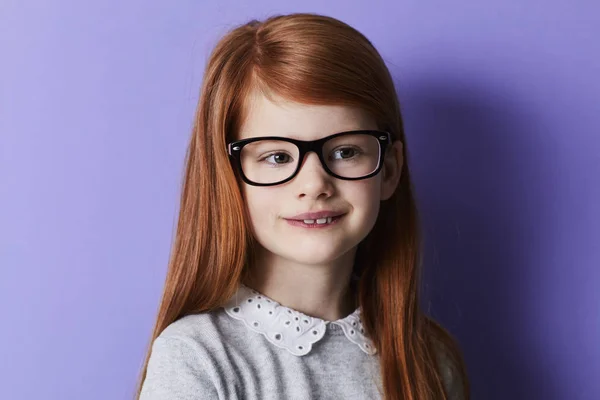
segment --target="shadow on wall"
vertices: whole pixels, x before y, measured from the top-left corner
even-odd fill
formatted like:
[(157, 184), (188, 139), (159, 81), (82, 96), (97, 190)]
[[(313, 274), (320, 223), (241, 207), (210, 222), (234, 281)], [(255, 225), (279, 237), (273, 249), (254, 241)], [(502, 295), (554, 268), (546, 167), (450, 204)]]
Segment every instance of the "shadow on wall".
[(467, 364), (473, 399), (564, 399), (556, 371), (551, 371), (536, 338), (539, 316), (535, 316), (531, 303), (539, 287), (530, 266), (533, 254), (539, 247), (538, 222), (543, 216), (545, 197), (540, 187), (544, 166), (535, 156), (545, 149), (531, 133), (536, 131), (535, 122), (526, 112), (527, 108), (518, 104), (507, 94), (486, 86), (476, 87), (465, 86), (465, 78), (457, 78), (399, 87), (409, 151), (408, 161), (413, 176), (424, 236), (423, 285), (423, 308), (454, 334), (460, 342)]

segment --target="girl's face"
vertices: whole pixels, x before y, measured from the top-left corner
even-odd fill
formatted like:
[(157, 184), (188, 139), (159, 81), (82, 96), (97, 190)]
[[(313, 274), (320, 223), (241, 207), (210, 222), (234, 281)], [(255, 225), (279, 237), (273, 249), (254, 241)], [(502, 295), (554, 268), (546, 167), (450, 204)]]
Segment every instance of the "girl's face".
[[(317, 154), (311, 152), (307, 154), (298, 173), (291, 181), (273, 186), (252, 186), (240, 181), (255, 238), (271, 260), (280, 258), (300, 264), (329, 264), (354, 252), (357, 246), (373, 228), (379, 211), (380, 201), (390, 198), (398, 182), (402, 163), (402, 144), (397, 140), (387, 152), (383, 169), (374, 177), (355, 181), (341, 180), (329, 175), (323, 168)], [(332, 105), (308, 105), (292, 102), (273, 95), (277, 103), (272, 102), (263, 95), (255, 93), (252, 99), (247, 117), (240, 129), (239, 139), (261, 136), (280, 136), (303, 140), (315, 140), (342, 131), (377, 129), (376, 122), (367, 113), (353, 107)], [(332, 211), (343, 216), (334, 223), (323, 228), (308, 228), (294, 225), (287, 220), (299, 214), (320, 211)]]

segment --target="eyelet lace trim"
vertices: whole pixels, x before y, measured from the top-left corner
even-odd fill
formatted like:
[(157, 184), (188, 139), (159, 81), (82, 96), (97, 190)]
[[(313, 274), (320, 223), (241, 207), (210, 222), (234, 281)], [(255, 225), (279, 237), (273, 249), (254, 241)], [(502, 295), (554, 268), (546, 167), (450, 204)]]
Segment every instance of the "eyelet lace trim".
[(277, 346), (285, 349), (295, 355), (300, 356), (308, 354), (311, 350), (313, 344), (322, 339), (326, 331), (326, 325), (330, 323), (339, 325), (348, 339), (366, 353), (371, 355), (375, 354), (376, 350), (371, 341), (364, 335), (364, 331), (360, 317), (360, 312), (357, 308), (353, 313), (342, 319), (335, 321), (325, 321), (319, 318), (312, 317), (282, 305), (251, 288), (241, 284), (238, 291), (223, 308), (228, 315), (243, 322), (250, 330), (264, 335), (267, 340)]

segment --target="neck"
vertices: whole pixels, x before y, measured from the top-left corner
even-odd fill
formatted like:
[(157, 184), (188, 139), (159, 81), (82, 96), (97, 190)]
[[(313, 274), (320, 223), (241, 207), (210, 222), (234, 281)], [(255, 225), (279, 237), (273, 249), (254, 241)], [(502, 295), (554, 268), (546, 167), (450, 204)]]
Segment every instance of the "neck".
[(282, 258), (259, 247), (253, 260), (248, 273), (242, 281), (245, 285), (252, 288), (283, 305), (310, 316), (322, 319), (326, 321), (333, 321), (343, 318), (353, 312), (358, 306), (354, 294), (351, 290), (350, 279), (354, 262), (355, 248), (331, 263), (325, 264), (313, 264), (309, 265)]

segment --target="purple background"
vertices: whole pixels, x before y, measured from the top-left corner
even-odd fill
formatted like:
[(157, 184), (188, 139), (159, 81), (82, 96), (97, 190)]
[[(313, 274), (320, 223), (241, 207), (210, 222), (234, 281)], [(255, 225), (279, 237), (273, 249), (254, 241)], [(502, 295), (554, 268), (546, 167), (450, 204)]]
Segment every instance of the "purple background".
[(277, 13), (305, 11), (334, 15), (365, 33), (379, 49), (397, 81), (404, 112), (411, 165), (426, 231), (426, 283), (432, 311), (459, 339), (467, 361), (474, 399), (600, 399), (600, 70), (600, 6), (591, 1), (458, 0), (454, 1), (275, 1), (4, 1), (0, 5), (0, 269), (0, 380), (3, 399), (131, 399), (157, 308), (175, 223), (184, 157), (205, 60), (216, 40), (235, 24)]

